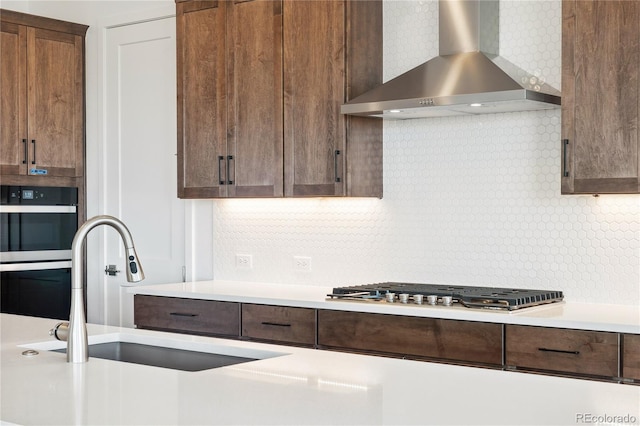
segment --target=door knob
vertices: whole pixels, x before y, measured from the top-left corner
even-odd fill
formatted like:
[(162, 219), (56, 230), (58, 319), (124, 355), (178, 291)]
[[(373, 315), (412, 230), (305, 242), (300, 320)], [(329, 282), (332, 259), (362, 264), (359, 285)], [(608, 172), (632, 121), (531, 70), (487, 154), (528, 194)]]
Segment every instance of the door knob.
[(116, 265), (109, 265), (105, 267), (105, 274), (111, 276), (116, 276), (117, 274), (118, 273), (122, 271), (118, 270)]

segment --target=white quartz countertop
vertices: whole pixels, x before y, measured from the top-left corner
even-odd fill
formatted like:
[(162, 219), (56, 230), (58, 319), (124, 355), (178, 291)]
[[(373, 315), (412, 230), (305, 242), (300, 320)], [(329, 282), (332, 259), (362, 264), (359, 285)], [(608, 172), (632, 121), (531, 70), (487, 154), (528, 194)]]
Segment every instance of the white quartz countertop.
[(399, 303), (344, 301), (328, 301), (326, 296), (332, 292), (332, 287), (305, 286), (233, 281), (199, 281), (193, 282), (131, 287), (128, 291), (139, 294), (264, 304), (379, 313), (513, 324), (567, 328), (640, 334), (640, 305), (620, 305), (577, 303), (569, 301), (528, 308), (510, 312), (482, 309), (473, 309), (456, 306), (452, 307), (417, 305), (404, 305)]
[[(53, 342), (47, 331), (58, 321), (2, 314), (0, 318), (1, 333), (1, 420), (5, 423), (44, 425), (49, 424), (118, 425), (247, 424), (402, 424), (571, 425), (593, 423), (616, 423), (637, 424), (640, 420), (640, 387), (636, 386), (386, 358), (131, 329), (92, 325), (88, 327), (90, 342), (112, 336), (150, 339), (159, 344), (173, 342), (189, 347), (208, 347), (233, 351), (271, 351), (282, 356), (199, 372), (186, 372), (91, 358), (86, 364), (68, 364), (64, 354), (44, 350), (37, 342)], [(29, 347), (39, 348), (39, 355), (28, 357), (21, 354)]]

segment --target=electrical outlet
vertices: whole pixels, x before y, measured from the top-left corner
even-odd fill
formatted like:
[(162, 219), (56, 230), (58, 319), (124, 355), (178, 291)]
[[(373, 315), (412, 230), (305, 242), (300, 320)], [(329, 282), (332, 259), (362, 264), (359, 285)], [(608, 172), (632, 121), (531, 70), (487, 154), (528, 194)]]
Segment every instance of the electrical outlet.
[(299, 256), (294, 256), (293, 261), (293, 266), (294, 270), (299, 271), (310, 271), (311, 269), (311, 257)]
[(248, 254), (236, 254), (236, 268), (241, 269), (252, 269), (252, 255)]

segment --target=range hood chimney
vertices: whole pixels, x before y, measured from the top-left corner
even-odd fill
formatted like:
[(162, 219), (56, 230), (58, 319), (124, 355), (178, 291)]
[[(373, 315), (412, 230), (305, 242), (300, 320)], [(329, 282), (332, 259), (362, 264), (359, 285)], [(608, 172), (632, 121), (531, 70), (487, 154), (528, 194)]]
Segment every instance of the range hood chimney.
[(499, 2), (495, 0), (439, 0), (439, 56), (349, 101), (341, 107), (341, 114), (379, 117), (387, 119), (402, 119), (524, 111), (558, 108), (561, 102), (559, 91), (545, 83), (544, 79), (526, 72), (499, 55)]

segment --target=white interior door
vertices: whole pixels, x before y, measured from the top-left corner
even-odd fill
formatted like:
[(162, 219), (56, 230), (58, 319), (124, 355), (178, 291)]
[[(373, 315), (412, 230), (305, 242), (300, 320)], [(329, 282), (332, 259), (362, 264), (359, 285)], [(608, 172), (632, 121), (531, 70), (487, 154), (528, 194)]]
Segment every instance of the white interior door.
[[(153, 284), (182, 281), (185, 262), (185, 204), (176, 197), (176, 82), (175, 59), (175, 17), (105, 29), (104, 90), (105, 105), (104, 150), (104, 211), (121, 219), (131, 231), (146, 278), (141, 284)], [(106, 325), (133, 326), (133, 296), (126, 292), (126, 275), (122, 272), (114, 276), (105, 276), (102, 289)], [(106, 263), (116, 265), (118, 270), (125, 271), (123, 244), (115, 229), (102, 230)]]

